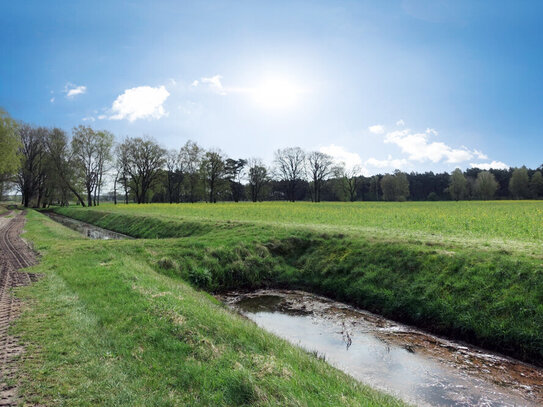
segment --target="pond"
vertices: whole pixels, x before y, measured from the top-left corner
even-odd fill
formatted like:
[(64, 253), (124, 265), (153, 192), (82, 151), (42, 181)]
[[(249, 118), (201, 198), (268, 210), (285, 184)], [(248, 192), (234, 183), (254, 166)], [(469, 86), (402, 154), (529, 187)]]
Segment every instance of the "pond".
[(526, 406), (543, 404), (543, 369), (462, 343), (451, 341), (323, 297), (299, 291), (279, 290), (262, 290), (248, 293), (230, 293), (219, 298), (266, 330), (324, 358), (327, 362), (364, 383), (392, 394), (410, 403), (429, 406)]

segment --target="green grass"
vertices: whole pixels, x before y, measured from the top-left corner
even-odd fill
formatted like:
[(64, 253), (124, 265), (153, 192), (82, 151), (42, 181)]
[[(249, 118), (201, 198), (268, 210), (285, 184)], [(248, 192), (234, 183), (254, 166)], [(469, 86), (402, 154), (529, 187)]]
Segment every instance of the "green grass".
[[(92, 209), (62, 208), (56, 211), (108, 228), (139, 237), (165, 237), (184, 236), (183, 238), (147, 241), (146, 246), (152, 253), (155, 269), (171, 277), (189, 281), (209, 291), (217, 291), (238, 288), (279, 287), (302, 288), (348, 302), (392, 318), (420, 326), (437, 333), (461, 339), (535, 363), (543, 364), (543, 254), (540, 241), (533, 240), (530, 251), (517, 250), (519, 240), (503, 238), (503, 246), (487, 243), (486, 237), (459, 243), (428, 234), (422, 237), (389, 234), (385, 232), (376, 238), (375, 234), (358, 228), (310, 224), (290, 224), (275, 218), (265, 221), (246, 221), (234, 216), (230, 220), (217, 219), (217, 213), (231, 213), (237, 211), (234, 204), (206, 205), (209, 217), (191, 215), (192, 211), (201, 211), (202, 206), (184, 205), (154, 205), (119, 207), (106, 206)], [(308, 204), (265, 203), (275, 209), (309, 212)], [(257, 204), (248, 218), (260, 216), (264, 207)], [(503, 202), (504, 208), (511, 208), (525, 203)], [(402, 204), (390, 206), (392, 213), (397, 213)], [(491, 209), (503, 203), (488, 203)], [(486, 203), (466, 203), (481, 207)]]
[(458, 235), (467, 238), (513, 239), (529, 242), (543, 242), (543, 201), (462, 201), (460, 202), (406, 202), (402, 203), (388, 202), (324, 202), (317, 204), (306, 202), (290, 203), (286, 202), (238, 203), (220, 203), (210, 206), (204, 203), (189, 204), (103, 205), (97, 209), (126, 214), (158, 216), (166, 218), (202, 220), (263, 222), (269, 224), (277, 224), (336, 227), (347, 228), (352, 230), (383, 229), (446, 235)]
[[(88, 240), (50, 220), (38, 212), (29, 211), (25, 236), (41, 253), (40, 263), (31, 270), (43, 274), (44, 278), (31, 286), (17, 290), (17, 294), (25, 299), (25, 311), (14, 329), (26, 346), (26, 357), (21, 360), (18, 378), (22, 383), (20, 390), (26, 404), (96, 406), (168, 406), (172, 405), (201, 406), (319, 406), (343, 405), (350, 406), (384, 406), (401, 405), (398, 401), (367, 388), (313, 356), (265, 332), (249, 321), (232, 313), (205, 292), (197, 291), (179, 278), (177, 265), (167, 254), (194, 250), (194, 256), (206, 252), (205, 241), (185, 239), (102, 241)], [(217, 238), (229, 236), (230, 229), (218, 230)]]

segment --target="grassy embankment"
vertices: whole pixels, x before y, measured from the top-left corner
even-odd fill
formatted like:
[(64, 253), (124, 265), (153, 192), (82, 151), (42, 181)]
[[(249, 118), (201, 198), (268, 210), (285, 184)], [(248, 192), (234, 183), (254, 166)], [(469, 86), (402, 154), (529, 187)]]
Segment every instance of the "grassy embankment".
[(137, 237), (191, 237), (169, 241), (151, 241), (158, 261), (154, 267), (170, 276), (179, 276), (208, 291), (272, 286), (300, 288), (330, 296), (393, 318), (426, 328), (434, 332), (458, 338), (532, 362), (543, 365), (543, 281), (542, 218), (543, 202), (451, 202), (446, 203), (364, 204), (325, 204), (321, 205), (277, 203), (257, 204), (106, 206), (91, 209), (61, 208), (57, 212)]
[(205, 292), (195, 290), (178, 278), (173, 278), (157, 271), (168, 265), (163, 253), (178, 251), (180, 246), (190, 250), (182, 239), (105, 241), (89, 240), (34, 211), (29, 211), (24, 237), (32, 242), (42, 255), (40, 263), (30, 271), (44, 273), (44, 278), (32, 285), (18, 290), (16, 294), (25, 298), (25, 311), (14, 329), (25, 345), (28, 357), (21, 360), (18, 378), (22, 383), (19, 390), (28, 405), (135, 406), (234, 406), (251, 405), (318, 406), (342, 405), (393, 406), (401, 403), (368, 388), (329, 366), (323, 361), (261, 330), (251, 322), (233, 314)]

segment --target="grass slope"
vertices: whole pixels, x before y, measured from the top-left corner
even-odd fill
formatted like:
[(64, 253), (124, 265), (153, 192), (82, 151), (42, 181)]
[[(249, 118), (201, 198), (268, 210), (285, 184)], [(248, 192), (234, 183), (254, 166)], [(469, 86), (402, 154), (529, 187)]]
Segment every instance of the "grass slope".
[(42, 254), (41, 262), (31, 270), (45, 275), (37, 284), (17, 290), (17, 295), (26, 298), (26, 309), (15, 328), (27, 349), (19, 372), (25, 403), (35, 405), (122, 406), (241, 406), (245, 405), (266, 406), (276, 405), (289, 406), (388, 406), (401, 405), (398, 401), (367, 388), (318, 359), (259, 329), (255, 324), (232, 313), (205, 292), (196, 291), (178, 278), (172, 278), (155, 270), (166, 271), (161, 251), (176, 251), (182, 239), (160, 240), (91, 241), (55, 223), (37, 212), (30, 211), (25, 236)]
[[(57, 212), (138, 237), (191, 236), (167, 243), (157, 240), (147, 244), (157, 260), (155, 269), (173, 277), (177, 276), (209, 291), (276, 286), (306, 289), (351, 303), (392, 318), (414, 324), (438, 333), (458, 338), (538, 364), (543, 364), (543, 265), (540, 248), (539, 254), (512, 252), (490, 246), (485, 250), (479, 250), (478, 246), (435, 243), (430, 241), (374, 239), (372, 235), (351, 231), (343, 233), (323, 228), (232, 221), (223, 221), (154, 215), (147, 215), (152, 206), (142, 208), (143, 215), (136, 215), (132, 208), (126, 212), (95, 209), (59, 208)], [(210, 214), (215, 206), (209, 206)]]

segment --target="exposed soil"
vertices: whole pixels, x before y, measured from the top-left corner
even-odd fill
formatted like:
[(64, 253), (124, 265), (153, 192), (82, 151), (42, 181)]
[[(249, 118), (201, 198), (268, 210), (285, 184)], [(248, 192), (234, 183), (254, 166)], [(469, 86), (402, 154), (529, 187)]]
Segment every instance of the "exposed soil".
[[(15, 373), (17, 359), (23, 354), (23, 349), (18, 342), (18, 338), (9, 334), (9, 328), (13, 321), (19, 314), (21, 302), (11, 294), (11, 288), (27, 285), (36, 280), (40, 276), (21, 270), (36, 263), (36, 255), (20, 236), (25, 220), (24, 213), (9, 211), (0, 216), (0, 407), (11, 406), (16, 406), (18, 401), (17, 396), (17, 386), (13, 380)], [(6, 215), (16, 215), (11, 218)]]

